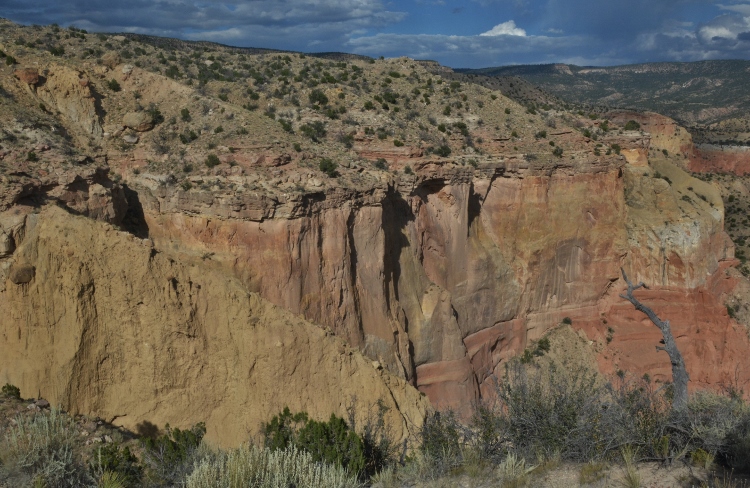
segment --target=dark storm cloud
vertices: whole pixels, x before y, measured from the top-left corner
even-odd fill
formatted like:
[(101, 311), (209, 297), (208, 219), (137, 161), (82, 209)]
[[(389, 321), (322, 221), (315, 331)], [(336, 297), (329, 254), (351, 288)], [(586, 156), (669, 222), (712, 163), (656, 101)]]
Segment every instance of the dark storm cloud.
[(95, 31), (125, 31), (192, 39), (206, 39), (233, 45), (267, 47), (306, 51), (343, 50), (378, 56), (405, 56), (434, 59), (451, 66), (476, 67), (505, 64), (562, 62), (605, 65), (664, 60), (689, 60), (750, 57), (750, 0), (663, 0), (406, 0), (398, 2), (383, 0), (242, 0), (228, 1), (206, 0), (132, 0), (126, 3), (96, 0), (0, 0), (0, 15), (25, 23), (73, 25)]
[(0, 14), (18, 22), (43, 24), (48, 23), (71, 24), (93, 30), (134, 32), (190, 38), (199, 38), (250, 45), (273, 43), (273, 47), (305, 49), (306, 44), (339, 46), (354, 32), (389, 25), (404, 19), (405, 13), (387, 9), (380, 0), (239, 0), (234, 2), (181, 0), (110, 2), (101, 1), (53, 2), (46, 0), (1, 0)]

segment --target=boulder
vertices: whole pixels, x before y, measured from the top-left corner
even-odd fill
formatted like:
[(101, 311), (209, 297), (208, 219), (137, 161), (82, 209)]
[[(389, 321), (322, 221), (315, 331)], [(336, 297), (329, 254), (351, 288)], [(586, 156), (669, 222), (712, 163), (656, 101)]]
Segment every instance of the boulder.
[(147, 112), (140, 111), (138, 112), (127, 112), (123, 118), (122, 125), (139, 132), (144, 132), (153, 129), (154, 125), (153, 117)]
[(120, 64), (121, 60), (120, 56), (117, 52), (111, 51), (104, 54), (101, 59), (102, 64), (107, 67), (111, 69), (115, 67)]
[(35, 273), (35, 269), (32, 265), (25, 263), (20, 263), (15, 265), (11, 268), (9, 277), (11, 281), (15, 284), (22, 284), (29, 283), (34, 277)]

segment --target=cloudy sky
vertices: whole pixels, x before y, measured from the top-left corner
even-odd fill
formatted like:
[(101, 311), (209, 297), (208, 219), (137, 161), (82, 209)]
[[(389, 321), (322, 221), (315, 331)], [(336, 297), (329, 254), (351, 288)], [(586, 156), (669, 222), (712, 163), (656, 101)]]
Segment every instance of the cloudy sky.
[(344, 51), (376, 56), (408, 56), (421, 59), (433, 59), (452, 67), (482, 67), (512, 64), (563, 62), (584, 65), (611, 65), (653, 61), (685, 61), (728, 58), (750, 59), (750, 0), (423, 0), (387, 1), (383, 0), (139, 0), (0, 0), (0, 16), (22, 23), (73, 25), (93, 31), (134, 32), (188, 39), (210, 40), (232, 45), (308, 51)]

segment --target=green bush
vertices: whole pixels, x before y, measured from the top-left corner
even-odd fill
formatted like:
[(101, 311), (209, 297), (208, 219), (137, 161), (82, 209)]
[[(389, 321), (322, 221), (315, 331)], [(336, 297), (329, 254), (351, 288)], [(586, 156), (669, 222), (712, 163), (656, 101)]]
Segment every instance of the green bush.
[(445, 157), (449, 156), (452, 152), (450, 147), (446, 145), (442, 145), (437, 148), (434, 151), (438, 156)]
[(95, 477), (100, 479), (107, 473), (113, 473), (118, 475), (119, 484), (125, 488), (140, 486), (143, 474), (143, 469), (139, 462), (138, 458), (133, 455), (128, 447), (123, 448), (116, 444), (106, 444), (95, 453), (91, 463), (91, 470)]
[(19, 399), (21, 398), (20, 393), (20, 389), (12, 384), (6, 383), (0, 391), (5, 397)]
[(631, 131), (640, 129), (640, 124), (637, 122), (633, 120), (629, 120), (624, 126), (624, 130)]
[(171, 486), (179, 482), (190, 472), (195, 460), (194, 457), (206, 431), (204, 423), (200, 423), (188, 430), (173, 429), (167, 424), (165, 428), (166, 432), (158, 437), (142, 439), (144, 464), (147, 468), (146, 475), (150, 482), (157, 485), (167, 485)]
[(315, 142), (318, 142), (325, 137), (327, 133), (326, 128), (324, 123), (320, 121), (315, 121), (309, 124), (304, 124), (300, 127), (300, 131), (306, 136)]
[(324, 106), (327, 105), (329, 101), (327, 96), (320, 90), (316, 89), (310, 92), (308, 97), (311, 104), (314, 105)]
[(149, 115), (153, 121), (155, 125), (161, 124), (165, 119), (159, 108), (155, 104), (151, 103), (146, 111)]
[(121, 91), (121, 87), (119, 83), (114, 79), (110, 79), (107, 83), (108, 88), (113, 92), (117, 92)]
[(333, 178), (339, 176), (337, 169), (337, 164), (328, 158), (322, 158), (319, 163), (319, 169), (323, 172), (329, 177)]
[(190, 112), (188, 108), (182, 108), (180, 113), (182, 121), (187, 122), (191, 121), (191, 117)]
[(271, 421), (263, 426), (263, 430), (266, 447), (273, 451), (281, 449), (296, 448), (309, 453), (314, 461), (342, 467), (353, 473), (363, 472), (366, 465), (363, 441), (347, 424), (344, 420), (332, 414), (327, 422), (312, 421), (305, 412), (293, 414), (286, 407), (281, 414), (273, 417)]
[(210, 168), (212, 168), (220, 164), (220, 159), (214, 154), (209, 154), (206, 159), (205, 161), (205, 165)]
[(420, 432), (420, 450), (432, 458), (453, 458), (458, 456), (460, 452), (461, 432), (461, 426), (455, 413), (451, 411), (445, 411), (443, 412), (434, 412), (426, 417), (422, 428)]

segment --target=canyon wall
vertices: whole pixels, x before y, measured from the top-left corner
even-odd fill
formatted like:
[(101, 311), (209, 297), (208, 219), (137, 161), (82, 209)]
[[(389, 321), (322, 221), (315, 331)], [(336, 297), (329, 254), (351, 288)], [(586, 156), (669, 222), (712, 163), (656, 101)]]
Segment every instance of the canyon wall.
[(690, 159), (689, 164), (690, 171), (705, 173), (728, 173), (740, 176), (750, 174), (750, 147), (744, 146), (718, 145), (710, 144), (701, 144), (696, 146)]
[(348, 419), (348, 408), (353, 405), (359, 425), (378, 413), (374, 407), (379, 402), (387, 409), (385, 422), (396, 439), (405, 439), (417, 431), (430, 405), (417, 391), (327, 331), (248, 292), (244, 284), (199, 259), (195, 261), (158, 250), (150, 240), (142, 240), (107, 223), (72, 214), (53, 205), (39, 212), (28, 206), (18, 206), (0, 215), (4, 234), (12, 236), (14, 247), (0, 262), (0, 351), (0, 382), (16, 384), (25, 396), (39, 395), (73, 413), (93, 414), (138, 432), (150, 424), (187, 427), (205, 420), (210, 442), (233, 447), (257, 434), (261, 424), (286, 407), (323, 419), (334, 413)]
[[(251, 195), (226, 197), (182, 189), (145, 178), (135, 181), (150, 235), (158, 248), (171, 249), (195, 256), (210, 255), (211, 260), (271, 302), (332, 330), (428, 395), (435, 405), (466, 409), (476, 400), (493, 397), (495, 377), (502, 377), (503, 364), (567, 317), (590, 339), (605, 372), (622, 369), (668, 381), (669, 362), (665, 354), (655, 352), (659, 331), (621, 301), (620, 266), (652, 287), (642, 298), (673, 323), (696, 387), (714, 386), (734, 376), (737, 359), (750, 352), (745, 329), (727, 316), (717, 284), (733, 260), (733, 245), (723, 231), (723, 204), (716, 188), (692, 178), (665, 158), (644, 166), (615, 161), (561, 161), (553, 166), (512, 161), (472, 169), (431, 163), (419, 166), (417, 176), (388, 181), (366, 192), (336, 189), (299, 199), (266, 199)], [(750, 372), (741, 373), (742, 382), (750, 378)]]

